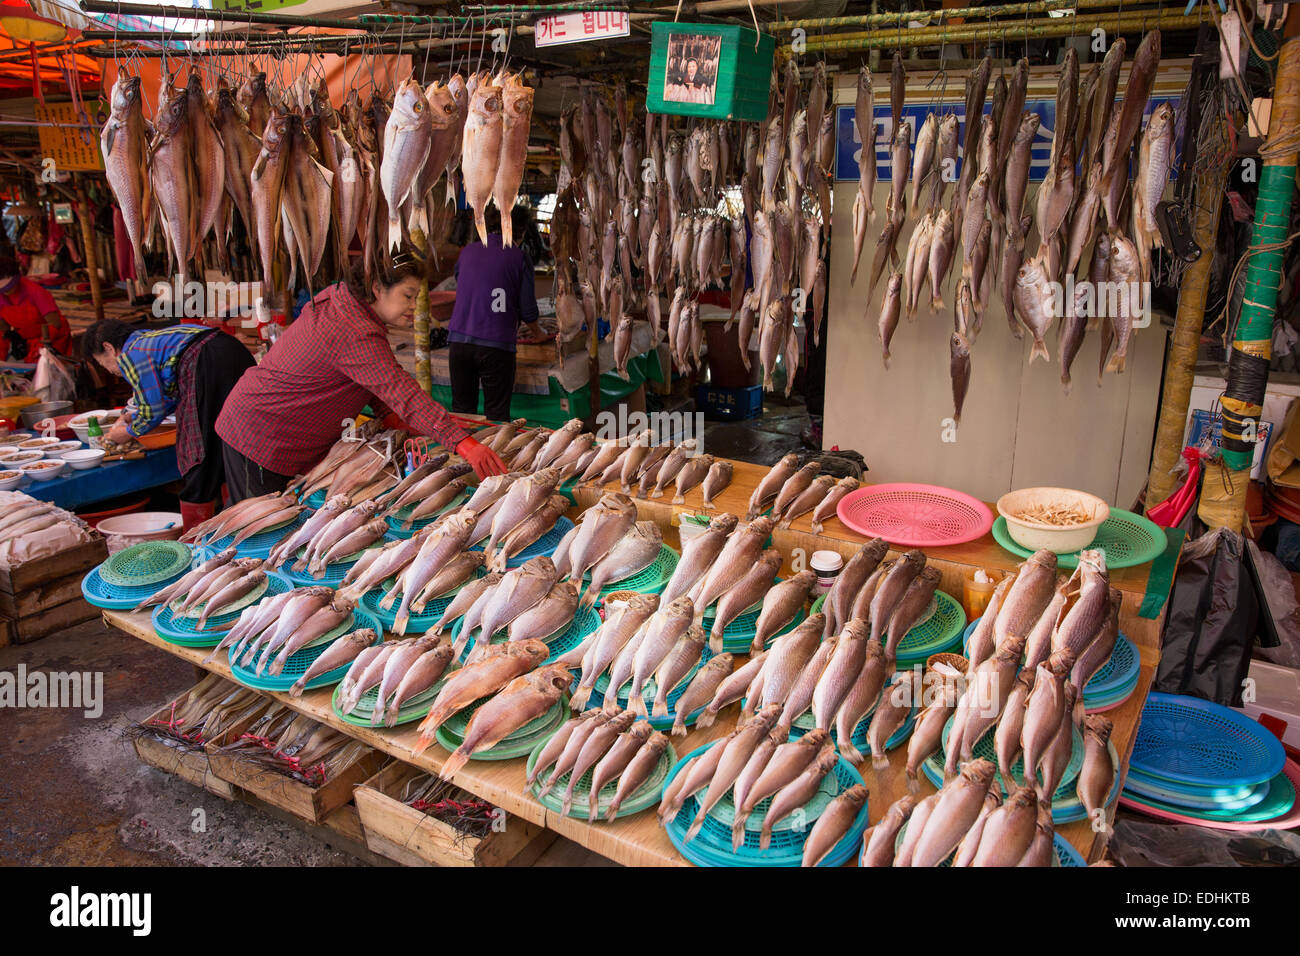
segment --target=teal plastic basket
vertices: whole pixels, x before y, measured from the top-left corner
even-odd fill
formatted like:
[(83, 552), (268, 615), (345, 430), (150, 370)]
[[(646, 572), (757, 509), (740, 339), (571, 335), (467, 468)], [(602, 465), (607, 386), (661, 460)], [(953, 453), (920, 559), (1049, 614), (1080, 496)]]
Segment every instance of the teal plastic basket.
[[(281, 673), (272, 677), (265, 671), (260, 677), (255, 673), (257, 661), (256, 657), (247, 668), (234, 662), (233, 658), (235, 647), (230, 648), (228, 658), (233, 678), (243, 685), (259, 690), (283, 692), (288, 691), (298, 679), (331, 644), (332, 639), (298, 651), (289, 657)], [(350, 621), (336, 628), (331, 633), (334, 639), (364, 628), (374, 629), (377, 635), (376, 643), (382, 641), (382, 630), (378, 622), (364, 611), (355, 609)], [(307, 689), (319, 688), (342, 680), (351, 666), (349, 662), (315, 678), (307, 684)]]
[(324, 585), (337, 588), (348, 573), (366, 551), (381, 547), (387, 542), (396, 540), (390, 532), (366, 549), (351, 556), (349, 560), (337, 561), (326, 566), (323, 575), (318, 578), (313, 576), (308, 569), (298, 572), (292, 571), (292, 565), (297, 559), (296, 555), (279, 569), (299, 587), (305, 587), (317, 585)]
[(172, 580), (191, 569), (194, 556), (190, 547), (177, 541), (161, 540), (142, 542), (121, 550), (99, 565), (97, 569), (102, 580), (107, 584), (119, 587), (144, 587), (152, 585), (161, 586), (163, 582)]
[[(580, 607), (568, 627), (544, 639), (551, 651), (544, 664), (550, 664), (579, 645), (583, 640), (601, 625), (601, 617), (594, 608), (584, 608)], [(492, 640), (492, 644), (500, 644), (509, 640), (508, 629), (502, 629)], [(458, 619), (452, 628), (451, 635), (453, 643), (458, 637), (464, 621), (463, 617)], [(467, 643), (459, 659), (462, 664), (470, 654), (473, 644)]]
[[(945, 592), (935, 590), (935, 611), (928, 619), (911, 629), (902, 639), (897, 650), (896, 667), (900, 670), (909, 669), (917, 664), (923, 664), (933, 654), (951, 651), (961, 643), (963, 632), (967, 627), (965, 613), (960, 603)], [(825, 602), (825, 596), (819, 596), (812, 606), (812, 613), (820, 612)]]
[(1294, 809), (1296, 798), (1295, 786), (1283, 772), (1262, 786), (1266, 789), (1265, 797), (1252, 806), (1244, 809), (1201, 809), (1142, 795), (1126, 785), (1123, 795), (1125, 802), (1165, 813), (1169, 813), (1216, 822), (1246, 823), (1273, 820), (1288, 814)]
[[(196, 630), (197, 618), (175, 615), (167, 605), (156, 607), (152, 615), (152, 622), (157, 635), (167, 642), (181, 646), (200, 648), (215, 647), (238, 619), (244, 608), (214, 616), (207, 621), (208, 627), (201, 631)], [(268, 587), (259, 600), (265, 600), (293, 589), (294, 585), (288, 578), (278, 572), (268, 572)]]
[[(1072, 727), (1072, 745), (1071, 758), (1053, 796), (1053, 800), (1066, 797), (1074, 792), (1075, 782), (1082, 767), (1084, 754), (1082, 737), (1077, 729)], [(974, 759), (985, 759), (997, 764), (995, 741), (996, 724), (976, 744), (973, 751)], [(941, 747), (937, 755), (932, 755), (928, 760), (936, 762), (941, 772), (946, 754), (946, 745), (955, 717), (950, 717), (943, 731)], [(994, 776), (1003, 793), (1007, 795), (1019, 786), (1019, 782), (1006, 783), (999, 772)], [(1019, 780), (1023, 772), (1023, 755), (1011, 766), (1012, 774)]]
[[(879, 700), (856, 725), (851, 736), (851, 742), (856, 749), (869, 759), (870, 750), (868, 741), (871, 721), (879, 704)], [(886, 751), (891, 751), (898, 747), (910, 736), (919, 713), (919, 707), (914, 704), (905, 721), (886, 742)], [(797, 739), (815, 727), (815, 721), (810, 709), (796, 718), (791, 727), (790, 740)], [(831, 740), (838, 746), (838, 732), (833, 726), (830, 731)]]
[[(463, 587), (471, 582), (468, 581), (449, 594), (435, 599), (429, 602), (422, 613), (409, 615), (406, 629), (406, 635), (425, 633), (434, 627), (447, 607)], [(380, 603), (386, 594), (395, 584), (395, 579), (387, 579), (381, 587), (370, 590), (363, 595), (360, 603), (365, 610), (381, 622), (386, 629), (391, 630), (395, 626), (397, 612), (401, 599), (396, 600), (389, 609), (381, 609)], [(486, 573), (480, 566), (472, 577), (471, 581), (484, 576)]]
[[(569, 717), (569, 709), (562, 699), (544, 714), (526, 724), (491, 748), (474, 754), (470, 759), (492, 761), (508, 760), (526, 755), (552, 735)], [(436, 732), (437, 742), (450, 753), (456, 750), (463, 741), (463, 736), (474, 712), (490, 698), (485, 698), (458, 712), (441, 725)]]
[[(1141, 515), (1111, 507), (1108, 519), (1099, 526), (1096, 536), (1088, 548), (1104, 550), (1108, 569), (1112, 570), (1136, 566), (1150, 562), (1164, 552), (1168, 542), (1165, 531), (1153, 522)], [(995, 540), (1006, 550), (1023, 558), (1029, 558), (1033, 552), (1022, 547), (1011, 538), (1005, 518), (1000, 516), (994, 522), (992, 529)], [(1057, 555), (1057, 569), (1072, 570), (1078, 566), (1079, 552)]]
[(103, 609), (114, 610), (131, 610), (142, 601), (150, 597), (179, 580), (185, 572), (181, 572), (169, 579), (157, 583), (138, 586), (119, 586), (109, 584), (102, 579), (97, 566), (82, 579), (81, 588), (83, 596), (90, 605)]
[[(733, 850), (731, 826), (735, 813), (730, 791), (708, 814), (698, 835), (689, 843), (684, 838), (698, 811), (700, 794), (687, 798), (679, 811), (665, 826), (670, 841), (687, 860), (699, 866), (730, 867), (801, 867), (804, 845), (808, 833), (834, 797), (853, 786), (863, 784), (862, 776), (846, 761), (841, 758), (834, 769), (824, 778), (818, 791), (805, 807), (802, 816), (791, 814), (774, 826), (768, 850), (759, 849), (760, 827), (772, 798), (766, 798), (759, 803), (746, 822), (744, 841), (739, 850)], [(851, 859), (859, 845), (869, 817), (869, 800), (863, 806), (845, 835), (819, 865), (827, 867), (839, 866)], [(663, 788), (668, 788), (688, 762), (719, 743), (714, 741), (693, 751), (675, 765)]]
[[(1083, 858), (1066, 839), (1058, 833), (1053, 835), (1053, 849), (1055, 853), (1054, 867), (1086, 867), (1087, 865)], [(901, 845), (907, 830), (906, 822), (895, 837), (895, 850)], [(951, 867), (956, 850), (938, 865), (942, 868)], [(859, 863), (863, 862), (861, 854), (865, 851), (865, 843), (859, 854)]]
[[(659, 804), (665, 782), (678, 758), (671, 742), (661, 755), (659, 762), (644, 782), (620, 804), (616, 819), (634, 815)], [(554, 787), (543, 796), (538, 796), (543, 784), (543, 779), (536, 780), (529, 789), (533, 796), (550, 811), (559, 814), (563, 811), (563, 797), (572, 773), (567, 772), (558, 778)], [(573, 802), (567, 816), (587, 821), (593, 769), (589, 768), (575, 785)], [(597, 799), (598, 814), (596, 822), (604, 822), (606, 813), (617, 791), (618, 778), (603, 785)], [(542, 750), (550, 738), (535, 746), (526, 763), (527, 773), (531, 773)]]
[[(658, 556), (648, 567), (635, 574), (620, 580), (608, 583), (599, 593), (597, 604), (602, 607), (606, 598), (613, 593), (623, 591), (630, 591), (647, 594), (658, 594), (662, 592), (671, 578), (680, 558), (678, 552), (666, 545), (662, 545)], [(584, 589), (590, 582), (589, 571), (583, 578)]]
[[(258, 533), (242, 541), (235, 549), (237, 556), (267, 558), (270, 552), (282, 539), (300, 529), (312, 517), (312, 512), (306, 511), (298, 514), (295, 518)], [(205, 543), (205, 547), (218, 552), (230, 547), (238, 534), (230, 534), (217, 541)]]

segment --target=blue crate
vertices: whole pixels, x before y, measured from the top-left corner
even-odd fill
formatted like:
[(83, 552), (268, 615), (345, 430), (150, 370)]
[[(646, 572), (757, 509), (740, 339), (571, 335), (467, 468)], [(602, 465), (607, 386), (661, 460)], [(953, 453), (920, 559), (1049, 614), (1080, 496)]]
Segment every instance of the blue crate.
[(724, 388), (707, 385), (698, 385), (696, 393), (697, 408), (709, 418), (737, 421), (758, 417), (762, 411), (762, 385), (756, 385), (740, 388)]

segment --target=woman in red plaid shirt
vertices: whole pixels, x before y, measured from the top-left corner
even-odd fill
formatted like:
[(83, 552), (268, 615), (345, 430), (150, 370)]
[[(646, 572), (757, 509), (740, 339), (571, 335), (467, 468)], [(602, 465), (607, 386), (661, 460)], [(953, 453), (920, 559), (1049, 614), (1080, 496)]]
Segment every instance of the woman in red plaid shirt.
[(319, 461), (366, 405), (393, 424), (417, 435), (430, 436), (465, 459), (481, 478), (507, 470), (498, 455), (473, 439), (398, 364), (388, 340), (386, 325), (410, 329), (424, 264), (410, 257), (400, 255), (388, 275), (366, 287), (359, 277), (330, 286), (316, 296), (282, 334), (259, 365), (245, 373), (230, 394), (215, 426), (224, 443), (225, 472), (231, 502), (283, 489), (293, 476), (306, 472)]

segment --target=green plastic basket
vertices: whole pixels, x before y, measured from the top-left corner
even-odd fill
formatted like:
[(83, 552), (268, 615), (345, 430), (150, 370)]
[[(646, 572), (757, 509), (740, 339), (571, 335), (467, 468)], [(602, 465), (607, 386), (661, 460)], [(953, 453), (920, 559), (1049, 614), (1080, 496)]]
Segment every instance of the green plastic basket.
[[(743, 613), (726, 626), (723, 631), (723, 651), (734, 654), (748, 653), (755, 636), (757, 622), (762, 610), (761, 601), (759, 606)], [(808, 616), (804, 608), (799, 608), (793, 619), (764, 644), (770, 649), (776, 638), (793, 630)], [(702, 625), (707, 635), (711, 633), (716, 614), (710, 611), (703, 619)]]
[[(1096, 536), (1088, 548), (1104, 550), (1108, 569), (1126, 568), (1148, 563), (1163, 553), (1167, 545), (1165, 531), (1144, 516), (1112, 507), (1108, 518), (1098, 529)], [(1010, 536), (1005, 518), (1000, 516), (995, 521), (992, 529), (994, 537), (1003, 548), (1023, 558), (1029, 558), (1033, 552), (1016, 543)], [(1079, 552), (1057, 555), (1057, 564), (1059, 569), (1073, 569), (1078, 566)]]
[[(1082, 767), (1084, 756), (1083, 739), (1077, 729), (1072, 727), (1072, 747), (1071, 758), (1053, 797), (1053, 803), (1074, 796), (1075, 784)], [(995, 724), (974, 747), (973, 758), (989, 760), (996, 765)], [(941, 777), (946, 756), (946, 744), (955, 716), (950, 718), (943, 731), (941, 747), (937, 754), (930, 756), (927, 760)], [(1023, 772), (1023, 754), (1012, 764), (1012, 774), (1019, 780)], [(995, 775), (995, 780), (1005, 796), (1011, 792), (999, 771)]]
[[(616, 819), (636, 814), (657, 805), (660, 801), (664, 784), (677, 759), (676, 751), (670, 743), (646, 781), (624, 800), (615, 816)], [(530, 792), (546, 808), (558, 814), (563, 810), (563, 797), (571, 774), (567, 772), (558, 778), (555, 786), (543, 796), (538, 796), (543, 784), (543, 779), (535, 780)], [(574, 788), (574, 799), (567, 816), (587, 821), (593, 769), (587, 769)], [(605, 783), (597, 798), (598, 822), (605, 820), (605, 815), (617, 791), (618, 779)], [(536, 746), (530, 754), (526, 765), (527, 773), (531, 773), (542, 750), (550, 737)]]
[[(583, 640), (601, 625), (601, 617), (594, 608), (585, 608), (579, 607), (569, 625), (543, 639), (551, 651), (544, 664), (550, 664), (579, 645)], [(458, 639), (465, 617), (457, 618), (450, 633), (452, 642)], [(508, 628), (497, 632), (490, 643), (501, 644), (509, 640)], [(468, 641), (458, 660), (463, 663), (470, 653), (475, 643)]]
[[(540, 743), (551, 736), (569, 717), (569, 710), (566, 702), (562, 699), (543, 715), (526, 724), (491, 748), (474, 754), (470, 759), (493, 761), (513, 759), (528, 754)], [(474, 712), (490, 698), (485, 698), (459, 711), (440, 726), (436, 733), (436, 739), (449, 753), (455, 751), (463, 741), (463, 735)]]
[[(896, 670), (906, 670), (919, 663), (923, 663), (933, 654), (947, 651), (960, 644), (966, 625), (965, 613), (960, 603), (945, 592), (935, 590), (935, 612), (927, 619), (910, 630), (901, 641), (897, 650)], [(825, 595), (818, 597), (812, 605), (812, 613), (820, 612), (825, 602)]]
[[(667, 545), (662, 545), (658, 556), (648, 567), (626, 578), (608, 584), (601, 590), (596, 603), (602, 607), (607, 595), (621, 591), (631, 591), (647, 594), (657, 594), (662, 592), (671, 578), (679, 560), (679, 553)], [(590, 582), (590, 571), (583, 578), (584, 589)]]
[[(398, 726), (419, 720), (427, 715), (434, 701), (449, 677), (458, 668), (454, 660), (444, 674), (432, 687), (407, 700), (399, 710), (393, 726)], [(358, 726), (370, 727), (374, 708), (378, 700), (379, 688), (375, 687), (365, 693), (359, 700), (357, 706), (351, 711), (345, 714), (340, 708), (339, 703), (341, 683), (332, 694), (331, 704), (335, 714), (348, 723)], [(377, 729), (382, 729), (385, 725), (381, 722)]]
[[(706, 642), (700, 658), (687, 674), (667, 696), (668, 715), (648, 718), (652, 726), (659, 730), (666, 730), (674, 725), (677, 716), (676, 705), (700, 669), (714, 656)], [(602, 705), (609, 690), (610, 676), (607, 668), (596, 680), (586, 710)], [(644, 684), (641, 695), (645, 703), (647, 713), (651, 713), (658, 687), (652, 675)], [(626, 710), (633, 678), (629, 678), (618, 690), (617, 701), (620, 708)], [(687, 718), (686, 724), (691, 726), (706, 707), (702, 706)]]
[(195, 557), (190, 547), (177, 541), (160, 540), (143, 542), (124, 549), (109, 557), (98, 569), (100, 578), (108, 584), (120, 587), (142, 587), (168, 580), (189, 569)]
[[(406, 635), (425, 633), (434, 627), (447, 607), (463, 587), (486, 574), (483, 568), (479, 566), (470, 579), (450, 593), (429, 601), (421, 614), (410, 614), (406, 628)], [(380, 602), (396, 583), (396, 578), (390, 578), (383, 581), (381, 587), (372, 589), (362, 596), (361, 605), (381, 622), (385, 628), (390, 630), (394, 627), (401, 598), (397, 599), (389, 609), (381, 609)]]

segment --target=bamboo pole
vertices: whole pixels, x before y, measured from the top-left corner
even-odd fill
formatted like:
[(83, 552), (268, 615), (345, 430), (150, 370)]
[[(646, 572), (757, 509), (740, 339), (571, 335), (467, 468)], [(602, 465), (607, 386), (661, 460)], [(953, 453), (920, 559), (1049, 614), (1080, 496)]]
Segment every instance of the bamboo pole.
[(77, 217), (80, 224), (84, 250), (85, 263), (88, 274), (92, 301), (97, 320), (104, 319), (103, 299), (98, 270), (98, 260), (91, 222), (91, 207), (84, 189), (83, 177), (78, 175), (75, 179), (75, 192), (77, 200)]
[(1245, 295), (1229, 361), (1226, 391), (1222, 399), (1222, 468), (1208, 472), (1197, 513), (1208, 526), (1240, 530), (1244, 521), (1246, 496), (1267, 383), (1272, 331), (1290, 227), (1291, 210), (1296, 188), (1296, 167), (1300, 154), (1300, 37), (1286, 41), (1280, 50), (1268, 138), (1260, 152), (1263, 158), (1251, 246), (1248, 254)]
[[(432, 388), (430, 357), (430, 324), (431, 316), (428, 279), (422, 276), (416, 302), (413, 328), (415, 363), (415, 378), (421, 389), (427, 394), (431, 394)], [(411, 242), (422, 255), (428, 255), (429, 240), (421, 229), (415, 227), (410, 230)]]
[(1101, 9), (1115, 9), (1117, 0), (1028, 0), (1028, 2), (956, 7), (928, 10), (914, 10), (821, 18), (796, 19), (775, 21), (767, 25), (769, 32), (797, 29), (830, 29), (852, 26), (912, 24), (926, 25), (936, 22), (943, 22), (956, 17), (969, 17), (984, 20), (1001, 16), (1020, 16), (1054, 10)]
[[(886, 48), (910, 48), (1007, 39), (1062, 37), (1088, 33), (1095, 26), (1114, 32), (1138, 33), (1157, 28), (1163, 31), (1197, 29), (1206, 15), (1203, 7), (1198, 7), (1195, 15), (1185, 15), (1180, 11), (1125, 11), (1112, 15), (1095, 14), (1084, 17), (1047, 17), (1021, 21), (1007, 20), (957, 26), (939, 26), (886, 30), (807, 37), (804, 52), (847, 52)], [(792, 51), (789, 43), (782, 48), (787, 54)]]
[[(1148, 510), (1174, 494), (1179, 484), (1173, 472), (1181, 458), (1187, 416), (1214, 257), (1215, 239), (1222, 208), (1228, 166), (1234, 157), (1227, 151), (1219, 164), (1201, 162), (1199, 175), (1185, 167), (1179, 172), (1179, 194), (1189, 177), (1196, 213), (1192, 231), (1201, 256), (1184, 270), (1180, 284), (1177, 315), (1166, 361), (1159, 417), (1145, 503)], [(1202, 159), (1207, 148), (1228, 142), (1225, 114), (1214, 109), (1188, 117), (1186, 139), (1197, 144), (1196, 157)], [(1200, 80), (1208, 68), (1203, 58), (1217, 43), (1217, 32), (1206, 24), (1198, 41), (1197, 62), (1188, 101), (1199, 102)], [(1185, 147), (1184, 158), (1190, 151)]]

